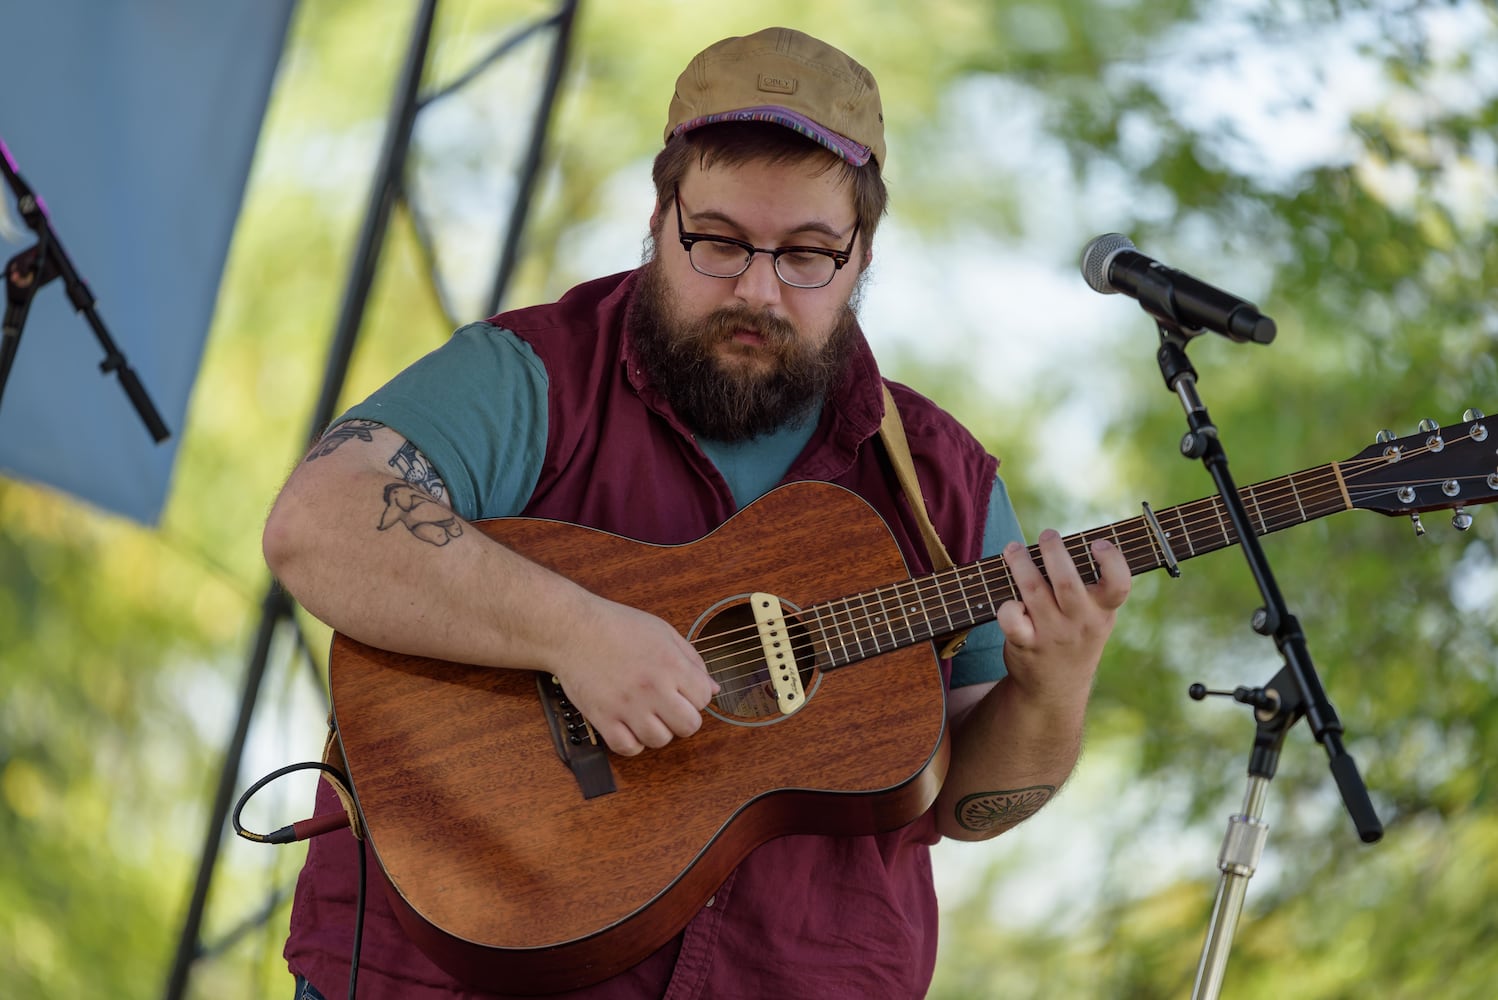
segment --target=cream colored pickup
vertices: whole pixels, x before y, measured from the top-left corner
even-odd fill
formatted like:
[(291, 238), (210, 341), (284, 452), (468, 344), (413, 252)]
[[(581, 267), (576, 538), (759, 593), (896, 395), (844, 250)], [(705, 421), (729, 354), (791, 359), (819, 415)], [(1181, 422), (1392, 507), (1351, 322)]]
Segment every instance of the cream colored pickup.
[(779, 599), (775, 595), (764, 593), (752, 593), (751, 603), (765, 660), (781, 713), (788, 715), (799, 709), (806, 699)]

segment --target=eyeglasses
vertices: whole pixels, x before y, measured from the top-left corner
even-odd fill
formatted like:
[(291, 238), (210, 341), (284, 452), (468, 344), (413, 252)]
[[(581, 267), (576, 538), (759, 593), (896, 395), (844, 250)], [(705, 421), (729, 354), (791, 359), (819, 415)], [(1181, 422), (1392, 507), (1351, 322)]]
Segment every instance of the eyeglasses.
[(830, 283), (840, 268), (849, 261), (859, 228), (856, 223), (846, 250), (804, 246), (790, 246), (775, 248), (758, 248), (747, 242), (727, 237), (690, 233), (684, 230), (681, 204), (678, 189), (673, 193), (678, 221), (679, 238), (694, 270), (706, 276), (721, 278), (736, 278), (748, 270), (755, 254), (770, 254), (774, 270), (780, 280), (791, 287), (806, 289), (820, 288)]

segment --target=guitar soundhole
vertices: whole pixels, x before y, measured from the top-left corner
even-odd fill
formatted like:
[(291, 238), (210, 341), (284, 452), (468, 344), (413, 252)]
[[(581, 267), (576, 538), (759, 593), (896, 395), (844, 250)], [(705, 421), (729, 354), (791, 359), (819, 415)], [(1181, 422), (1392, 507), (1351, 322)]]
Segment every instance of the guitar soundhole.
[(807, 630), (795, 617), (793, 608), (786, 606), (785, 635), (779, 639), (793, 657), (803, 694), (782, 704), (771, 671), (783, 669), (767, 660), (753, 612), (746, 598), (709, 613), (691, 639), (722, 689), (707, 710), (727, 721), (748, 724), (764, 724), (778, 721), (794, 713), (812, 694), (816, 673), (814, 666), (816, 653)]

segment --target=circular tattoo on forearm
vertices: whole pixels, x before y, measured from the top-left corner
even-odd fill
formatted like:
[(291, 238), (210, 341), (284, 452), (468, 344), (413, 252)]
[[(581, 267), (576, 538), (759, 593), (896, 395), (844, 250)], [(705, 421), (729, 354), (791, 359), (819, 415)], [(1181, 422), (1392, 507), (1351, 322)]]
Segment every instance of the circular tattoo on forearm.
[(977, 793), (964, 797), (956, 806), (955, 815), (959, 825), (966, 829), (979, 832), (1016, 824), (1030, 817), (1049, 801), (1056, 789), (1049, 785), (1037, 785), (1020, 789)]

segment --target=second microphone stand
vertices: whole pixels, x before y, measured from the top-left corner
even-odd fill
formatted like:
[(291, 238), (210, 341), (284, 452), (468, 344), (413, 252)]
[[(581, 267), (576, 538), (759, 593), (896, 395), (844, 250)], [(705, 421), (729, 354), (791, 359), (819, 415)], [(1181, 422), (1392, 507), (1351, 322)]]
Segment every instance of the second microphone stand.
[(14, 192), (20, 216), (37, 235), (38, 243), (10, 259), (2, 276), (7, 296), (3, 322), (0, 326), (0, 396), (5, 390), (31, 303), (38, 290), (53, 279), (61, 278), (74, 308), (85, 317), (106, 354), (99, 370), (115, 374), (152, 438), (159, 444), (171, 435), (137, 375), (114, 342), (95, 307), (95, 299), (64, 250), (52, 226), (45, 207), (20, 174), (4, 142), (0, 140), (0, 173)]

